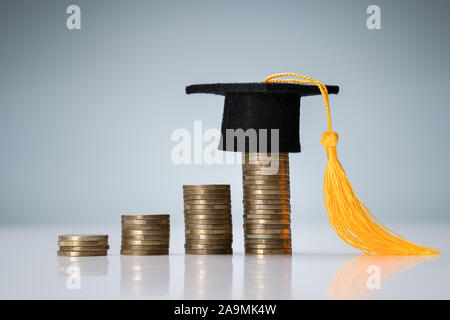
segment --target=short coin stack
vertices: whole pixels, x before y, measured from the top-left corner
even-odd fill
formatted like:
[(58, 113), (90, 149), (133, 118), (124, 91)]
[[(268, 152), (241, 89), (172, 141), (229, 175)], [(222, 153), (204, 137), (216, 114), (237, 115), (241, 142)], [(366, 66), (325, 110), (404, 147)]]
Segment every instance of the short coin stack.
[(122, 238), (121, 255), (133, 255), (137, 256), (150, 255), (167, 255), (169, 252), (170, 230), (170, 217), (166, 214), (154, 214), (150, 215), (122, 215)]
[(243, 191), (245, 252), (251, 254), (291, 254), (290, 201), (289, 158), (287, 153), (272, 154), (252, 153), (243, 153)]
[(108, 241), (108, 235), (95, 235), (81, 234), (79, 235), (60, 235), (58, 238), (59, 251), (57, 251), (57, 256), (74, 257), (97, 256), (106, 256), (109, 248)]
[(184, 206), (185, 228), (185, 254), (232, 254), (232, 227), (231, 210), (230, 185), (183, 185)]

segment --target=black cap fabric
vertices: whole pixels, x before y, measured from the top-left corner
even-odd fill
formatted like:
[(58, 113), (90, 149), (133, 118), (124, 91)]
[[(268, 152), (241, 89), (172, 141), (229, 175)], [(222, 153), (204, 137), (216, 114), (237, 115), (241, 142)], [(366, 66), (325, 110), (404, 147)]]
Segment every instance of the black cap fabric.
[[(300, 152), (299, 122), (300, 118), (300, 100), (301, 96), (320, 95), (320, 89), (315, 85), (306, 85), (290, 83), (217, 83), (215, 84), (197, 84), (186, 87), (186, 94), (201, 93), (225, 95), (225, 103), (221, 129), (222, 135), (219, 149), (224, 151), (245, 152), (271, 152), (271, 136), (270, 129), (279, 129), (279, 150), (272, 150), (280, 152)], [(236, 137), (227, 142), (227, 129), (247, 131), (249, 129), (255, 129), (257, 133), (257, 150), (249, 149), (249, 140), (246, 139), (245, 144), (241, 144)], [(267, 144), (264, 150), (260, 149), (261, 129), (267, 129)], [(328, 94), (335, 94), (339, 93), (339, 86), (327, 86)]]

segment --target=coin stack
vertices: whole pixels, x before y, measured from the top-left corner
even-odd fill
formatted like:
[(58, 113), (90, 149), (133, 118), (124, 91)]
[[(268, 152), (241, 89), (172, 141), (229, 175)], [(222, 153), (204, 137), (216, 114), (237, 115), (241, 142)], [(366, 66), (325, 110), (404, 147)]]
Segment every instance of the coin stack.
[(243, 153), (243, 188), (244, 222), (245, 252), (249, 254), (291, 254), (290, 204), (289, 158), (287, 153), (272, 154), (254, 153)]
[(185, 254), (232, 254), (232, 227), (231, 210), (230, 185), (183, 185), (184, 206), (185, 228)]
[(122, 215), (122, 238), (121, 255), (128, 255), (143, 256), (146, 255), (167, 255), (169, 252), (170, 228), (170, 217), (166, 214), (155, 214), (151, 215)]
[(109, 248), (108, 241), (108, 235), (93, 235), (81, 234), (79, 235), (60, 235), (58, 238), (59, 251), (57, 251), (57, 256), (74, 257), (97, 256), (106, 256)]

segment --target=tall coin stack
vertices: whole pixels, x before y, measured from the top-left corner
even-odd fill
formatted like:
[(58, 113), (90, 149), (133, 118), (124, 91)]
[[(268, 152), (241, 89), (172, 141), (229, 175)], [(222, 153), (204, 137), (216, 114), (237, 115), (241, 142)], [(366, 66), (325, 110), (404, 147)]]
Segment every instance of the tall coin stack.
[(231, 210), (230, 185), (183, 185), (184, 206), (185, 228), (185, 254), (232, 254), (232, 227)]
[(244, 219), (245, 252), (249, 254), (291, 254), (290, 201), (289, 157), (287, 153), (272, 154), (252, 153), (243, 153), (243, 191)]
[(109, 248), (108, 241), (108, 235), (94, 235), (80, 234), (78, 235), (62, 235), (58, 236), (59, 251), (57, 251), (57, 256), (74, 257), (99, 256), (106, 256)]
[(170, 230), (170, 217), (166, 214), (155, 214), (151, 215), (122, 215), (122, 238), (121, 255), (128, 255), (141, 256), (148, 255), (167, 255), (169, 252)]

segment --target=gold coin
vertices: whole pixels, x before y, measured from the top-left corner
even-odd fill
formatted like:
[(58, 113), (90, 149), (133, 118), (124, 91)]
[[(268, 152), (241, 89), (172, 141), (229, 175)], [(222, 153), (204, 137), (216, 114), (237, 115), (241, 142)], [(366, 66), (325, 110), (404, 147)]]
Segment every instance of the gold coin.
[(255, 186), (259, 188), (258, 189), (263, 186), (271, 186), (275, 188), (273, 189), (282, 189), (280, 188), (284, 187), (287, 189), (291, 188), (290, 187), (290, 183), (285, 181), (279, 180), (246, 180), (248, 181), (243, 181), (243, 187), (244, 191), (247, 187), (251, 186)]
[(231, 209), (231, 205), (229, 204), (210, 204), (206, 205), (198, 204), (185, 204), (183, 209), (190, 210), (211, 209)]
[(232, 240), (232, 234), (230, 233), (226, 233), (224, 234), (185, 234), (185, 238), (186, 242), (192, 240), (209, 240), (214, 239), (214, 240), (218, 239), (225, 240)]
[(290, 195), (288, 194), (263, 194), (261, 195), (249, 194), (244, 191), (243, 194), (243, 199), (244, 201), (248, 201), (248, 200), (252, 201), (259, 200), (257, 201), (266, 200), (270, 200), (275, 201), (273, 200), (284, 201), (289, 201), (290, 199)]
[(244, 200), (290, 200), (290, 195), (288, 194), (280, 195), (282, 194), (263, 194), (257, 195), (253, 194), (249, 194), (244, 191)]
[(267, 230), (281, 230), (290, 231), (290, 224), (248, 224), (244, 223), (243, 227), (244, 229), (249, 231), (252, 230), (258, 230), (262, 229)]
[(232, 221), (230, 220), (222, 222), (211, 221), (214, 223), (207, 222), (203, 222), (204, 220), (200, 221), (202, 222), (197, 222), (201, 220), (185, 220), (185, 227), (198, 226), (198, 228), (211, 227), (210, 229), (213, 229), (222, 227), (226, 226), (231, 228), (232, 224)]
[(106, 246), (108, 245), (108, 241), (106, 240), (102, 240), (104, 241), (58, 241), (58, 245), (61, 246), (82, 246), (91, 247)]
[(57, 255), (60, 256), (69, 257), (73, 257), (92, 256), (105, 256), (107, 255), (107, 251), (105, 250), (103, 251), (57, 251)]
[(185, 215), (209, 215), (213, 216), (218, 215), (229, 215), (231, 214), (231, 210), (229, 208), (227, 209), (212, 209), (208, 210), (203, 209), (195, 210), (184, 210)]
[(121, 249), (124, 250), (135, 250), (140, 251), (157, 250), (169, 249), (169, 245), (134, 245), (136, 246), (130, 245), (126, 245), (122, 244)]
[(165, 227), (170, 225), (169, 221), (160, 220), (152, 219), (122, 219), (122, 224), (139, 225), (152, 225), (160, 227)]
[(244, 210), (250, 209), (251, 210), (290, 210), (290, 205), (288, 204), (244, 204)]
[(165, 240), (134, 240), (122, 239), (122, 245), (129, 246), (137, 246), (156, 245), (169, 245), (170, 241), (169, 239)]
[(229, 234), (230, 232), (230, 230), (211, 230), (193, 229), (187, 229), (186, 231), (185, 229), (185, 234), (193, 234), (191, 235), (198, 234), (198, 235), (205, 234)]
[(148, 251), (142, 250), (122, 250), (120, 251), (121, 255), (131, 255), (136, 256), (155, 255), (168, 255), (169, 251), (168, 249), (163, 249), (165, 250), (146, 250)]
[(265, 219), (244, 219), (245, 223), (245, 224), (250, 225), (254, 224), (261, 225), (290, 225), (290, 219), (288, 220), (276, 219), (278, 220), (272, 219), (271, 220)]
[(285, 152), (245, 152), (241, 154), (245, 157), (251, 157), (255, 158), (262, 157), (260, 158), (273, 157), (285, 157), (285, 158), (289, 157), (289, 153)]
[(261, 177), (274, 176), (285, 176), (290, 177), (290, 169), (288, 164), (275, 163), (274, 165), (264, 166), (255, 165), (251, 165), (247, 164), (242, 166), (242, 177), (248, 176), (257, 177), (257, 176)]
[(289, 166), (289, 159), (273, 159), (269, 160), (263, 159), (252, 159), (248, 158), (243, 160), (242, 167), (252, 167), (256, 168), (267, 167), (271, 167), (280, 166), (278, 167), (285, 166)]
[(257, 186), (261, 185), (265, 185), (286, 186), (290, 186), (290, 184), (289, 180), (281, 180), (277, 179), (272, 180), (268, 179), (255, 179), (251, 180), (244, 180), (243, 183), (244, 188), (246, 186), (257, 185)]
[(197, 221), (200, 220), (204, 220), (205, 222), (210, 221), (215, 222), (213, 221), (218, 221), (218, 222), (231, 220), (231, 213), (223, 214), (186, 214), (185, 212), (184, 217), (185, 221), (188, 220), (193, 220)]
[(81, 234), (77, 235), (59, 235), (58, 237), (58, 241), (97, 241), (108, 240), (108, 235), (85, 234), (84, 234)]
[(143, 220), (151, 219), (164, 220), (168, 220), (170, 219), (170, 215), (168, 214), (152, 214), (144, 215), (139, 214), (135, 215), (122, 215), (121, 217), (124, 219), (145, 219)]
[(209, 255), (212, 254), (232, 254), (232, 249), (185, 249), (185, 253), (188, 254)]
[(292, 249), (288, 248), (284, 249), (246, 249), (245, 252), (247, 254), (259, 254), (263, 255), (268, 254), (292, 254)]
[(157, 235), (148, 235), (134, 234), (130, 234), (126, 235), (122, 234), (122, 241), (170, 241), (170, 237), (169, 234), (165, 236)]
[(122, 225), (122, 230), (124, 231), (133, 230), (152, 231), (160, 232), (164, 232), (168, 233), (170, 230), (170, 228), (168, 227), (163, 228), (159, 228), (152, 226), (142, 226), (140, 225), (132, 226), (128, 224), (124, 225)]
[(185, 224), (185, 229), (192, 230), (232, 230), (232, 228), (231, 224), (217, 225), (203, 225), (189, 224)]
[(191, 190), (192, 189), (224, 189), (228, 190), (230, 189), (230, 185), (222, 184), (214, 184), (216, 185), (210, 184), (212, 185), (183, 185), (183, 190), (187, 189)]
[(161, 237), (165, 236), (169, 237), (169, 232), (167, 231), (146, 230), (137, 230), (129, 229), (131, 230), (123, 229), (122, 231), (122, 235), (136, 235), (157, 236), (161, 236)]
[(282, 203), (289, 203), (290, 201), (290, 197), (257, 197), (259, 198), (250, 196), (244, 194), (243, 203), (246, 204), (244, 203), (252, 204), (252, 203), (256, 204), (275, 203), (275, 202)]
[(244, 220), (250, 220), (248, 221), (259, 220), (283, 220), (290, 221), (291, 214), (246, 214), (246, 212), (243, 216)]
[(246, 198), (243, 200), (243, 204), (246, 205), (290, 205), (290, 200), (288, 199), (283, 200), (279, 199), (276, 199), (260, 200), (259, 199), (255, 200)]
[(97, 251), (104, 252), (104, 251), (109, 249), (109, 246), (90, 247), (82, 246), (83, 247), (75, 246), (59, 246), (59, 250), (62, 251), (89, 251), (89, 252), (93, 251)]
[(231, 245), (224, 244), (218, 245), (220, 244), (199, 245), (193, 244), (186, 244), (184, 245), (185, 249), (206, 250), (218, 250), (231, 249)]
[(254, 166), (248, 165), (242, 167), (242, 177), (244, 178), (248, 177), (253, 178), (260, 177), (264, 178), (265, 177), (275, 177), (288, 178), (289, 180), (290, 174), (290, 170), (289, 166), (278, 165), (272, 166)]
[(264, 185), (260, 184), (258, 185), (254, 185), (248, 184), (250, 185), (243, 185), (243, 188), (244, 192), (256, 190), (274, 190), (285, 191), (290, 192), (290, 188), (289, 184), (287, 185)]
[[(146, 220), (140, 219), (142, 220), (133, 220), (135, 221), (125, 220), (127, 221), (122, 220), (121, 223), (122, 225), (131, 226), (153, 227), (160, 228), (168, 228), (170, 227), (170, 223), (168, 222), (161, 222), (161, 223), (155, 220)], [(150, 222), (150, 221), (154, 221), (155, 222)], [(143, 222), (146, 221), (148, 222)]]
[(184, 189), (183, 192), (183, 196), (186, 197), (190, 197), (203, 196), (208, 197), (210, 196), (229, 197), (231, 194), (230, 190), (222, 189)]
[(168, 233), (170, 229), (167, 225), (167, 227), (158, 227), (147, 225), (135, 225), (125, 224), (123, 225), (122, 226), (122, 230), (137, 230), (148, 231), (164, 233)]
[(292, 249), (291, 246), (292, 245), (280, 244), (282, 245), (278, 244), (246, 244), (245, 247), (246, 250), (259, 249)]
[(202, 229), (203, 228), (217, 229), (218, 228), (229, 227), (233, 226), (231, 220), (226, 221), (222, 222), (212, 221), (214, 223), (206, 222), (204, 221), (206, 220), (186, 220), (185, 218), (185, 228), (190, 227)]
[(245, 245), (262, 244), (272, 245), (273, 244), (280, 245), (284, 245), (291, 246), (291, 239), (261, 239), (255, 238), (257, 239), (246, 239), (245, 241)]
[[(255, 234), (264, 234), (268, 235), (273, 234), (282, 234), (289, 235), (291, 234), (291, 230), (288, 228), (280, 229), (260, 228), (248, 228), (248, 225), (245, 229), (246, 235)], [(267, 225), (265, 226), (269, 226), (271, 225)]]
[(279, 189), (245, 189), (242, 191), (246, 194), (251, 195), (274, 195), (283, 196), (288, 195), (290, 194), (289, 190)]
[(265, 166), (274, 166), (278, 164), (287, 165), (288, 167), (289, 163), (289, 158), (273, 158), (269, 159), (265, 158), (256, 158), (244, 157), (242, 162), (242, 166), (260, 166), (258, 167)]
[(284, 169), (279, 168), (275, 172), (275, 168), (269, 168), (271, 167), (265, 168), (260, 168), (262, 167), (256, 168), (248, 168), (244, 167), (242, 171), (243, 176), (255, 176), (278, 175), (289, 176), (289, 169), (282, 168)]
[(160, 232), (164, 232), (168, 233), (170, 230), (170, 228), (168, 227), (158, 227), (152, 226), (134, 225), (122, 225), (122, 230), (142, 230)]
[(269, 180), (278, 180), (283, 181), (287, 180), (287, 182), (290, 178), (289, 175), (250, 175), (244, 174), (243, 176), (244, 182), (247, 181), (260, 180), (264, 181)]
[(251, 234), (247, 233), (244, 235), (245, 239), (245, 240), (254, 239), (291, 239), (291, 234), (260, 234), (262, 233), (255, 234)]
[(230, 198), (230, 194), (223, 194), (215, 193), (213, 194), (200, 194), (188, 195), (184, 194), (183, 197), (184, 200), (200, 200), (205, 199), (203, 200), (220, 199), (225, 199), (229, 200)]
[(232, 239), (206, 239), (208, 240), (202, 239), (186, 239), (185, 243), (188, 244), (206, 245), (213, 244), (226, 244), (230, 245), (232, 243)]
[(288, 153), (281, 153), (277, 154), (275, 153), (271, 154), (267, 153), (250, 153), (248, 154), (243, 154), (243, 159), (267, 161), (269, 160), (273, 161), (284, 160), (288, 160), (289, 158)]
[(225, 205), (230, 204), (230, 199), (220, 199), (202, 200), (190, 200), (192, 199), (186, 200), (185, 198), (184, 203), (185, 207), (187, 205), (217, 205), (215, 204), (221, 205), (221, 204)]
[(280, 215), (278, 216), (289, 215), (290, 217), (290, 209), (245, 209), (244, 211), (244, 215), (248, 216), (251, 215)]

